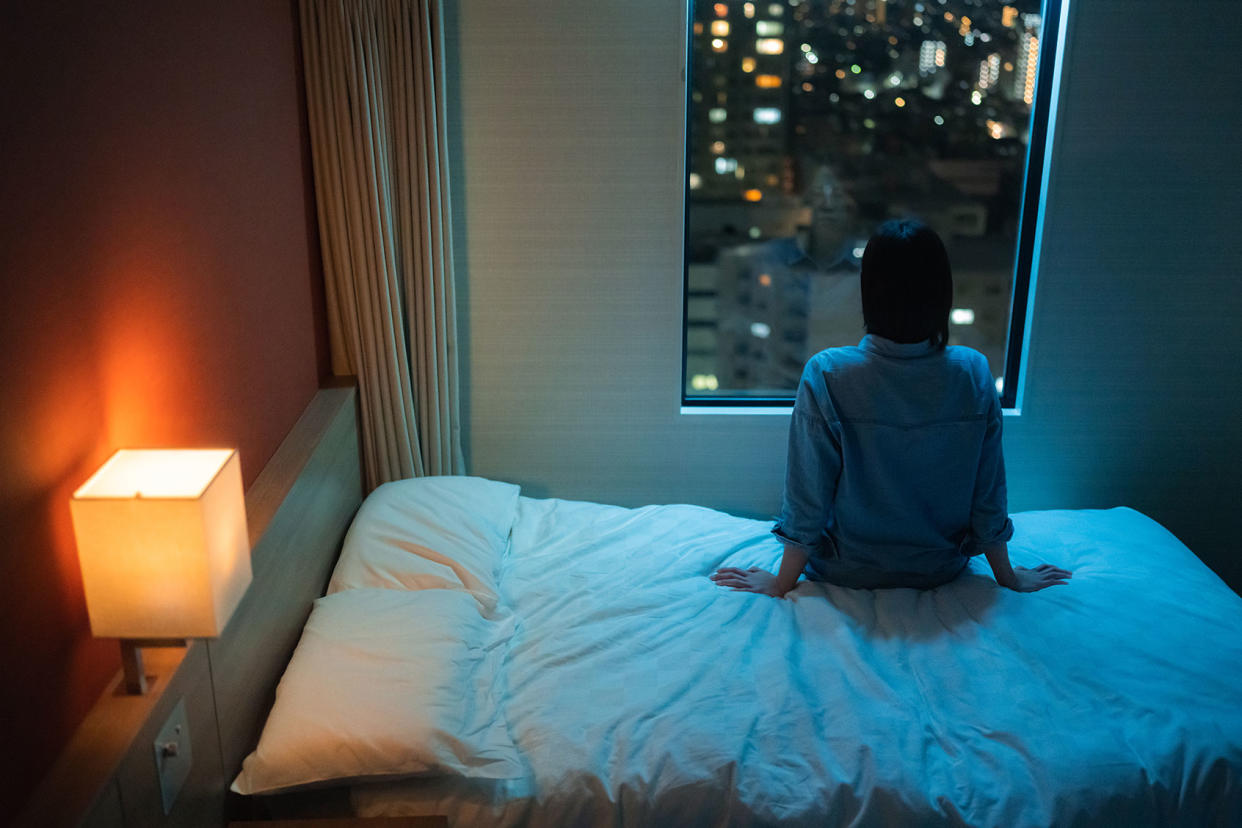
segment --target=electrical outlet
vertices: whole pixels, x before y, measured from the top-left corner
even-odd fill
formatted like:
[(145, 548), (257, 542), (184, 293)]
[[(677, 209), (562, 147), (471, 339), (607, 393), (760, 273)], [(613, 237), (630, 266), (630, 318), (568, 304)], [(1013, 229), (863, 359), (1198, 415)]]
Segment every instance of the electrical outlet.
[(190, 771), (192, 760), (190, 733), (184, 699), (180, 699), (161, 729), (154, 743), (154, 755), (163, 803), (164, 815), (169, 814), (172, 806)]

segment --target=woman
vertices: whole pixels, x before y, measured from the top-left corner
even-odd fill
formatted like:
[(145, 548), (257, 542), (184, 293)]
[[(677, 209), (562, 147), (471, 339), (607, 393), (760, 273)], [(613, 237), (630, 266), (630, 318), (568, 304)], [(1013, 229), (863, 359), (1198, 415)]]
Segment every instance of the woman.
[(722, 568), (710, 577), (719, 585), (783, 598), (801, 575), (852, 588), (914, 587), (926, 590), (951, 581), (967, 566), (968, 556), (984, 553), (999, 584), (1017, 591), (1032, 591), (1067, 582), (1071, 572), (1048, 564), (1029, 569), (1010, 565), (1007, 544), (1014, 531), (1008, 513), (1001, 441), (1002, 413), (985, 356), (969, 348), (947, 345), (952, 293), (951, 267), (943, 243), (929, 227), (915, 220), (897, 220), (884, 223), (866, 245), (860, 270), (865, 335), (858, 347), (831, 348), (814, 355), (804, 368), (791, 418), (783, 508), (773, 532), (785, 545), (778, 574), (759, 569)]

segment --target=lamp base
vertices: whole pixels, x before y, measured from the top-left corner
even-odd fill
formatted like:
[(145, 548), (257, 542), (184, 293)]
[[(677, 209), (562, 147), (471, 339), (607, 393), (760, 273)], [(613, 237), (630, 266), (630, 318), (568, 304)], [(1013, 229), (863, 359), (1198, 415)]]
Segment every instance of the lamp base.
[(187, 646), (187, 639), (120, 639), (123, 673), (123, 686), (125, 694), (136, 695), (144, 695), (149, 691), (149, 685), (144, 670), (141, 648), (148, 647)]

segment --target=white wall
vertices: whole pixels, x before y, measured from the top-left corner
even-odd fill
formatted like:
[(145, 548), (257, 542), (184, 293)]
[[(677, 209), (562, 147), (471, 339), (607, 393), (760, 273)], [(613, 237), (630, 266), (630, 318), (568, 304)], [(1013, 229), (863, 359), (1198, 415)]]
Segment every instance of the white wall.
[[(754, 516), (770, 516), (778, 507), (784, 466), (785, 416), (679, 416), (682, 237), (684, 9), (674, 0), (446, 1), (455, 235), (461, 305), (468, 457), (472, 473), (521, 483), (526, 494), (620, 503), (691, 502)], [(1238, 467), (1242, 459), (1242, 345), (1236, 331), (1242, 316), (1242, 238), (1234, 224), (1242, 212), (1242, 98), (1236, 87), (1242, 32), (1236, 0), (1199, 0), (1170, 14), (1166, 0), (1075, 0), (1070, 16), (1057, 152), (1054, 156), (1023, 413), (1005, 421), (1012, 509), (1132, 505), (1166, 524), (1237, 588), (1242, 587)]]

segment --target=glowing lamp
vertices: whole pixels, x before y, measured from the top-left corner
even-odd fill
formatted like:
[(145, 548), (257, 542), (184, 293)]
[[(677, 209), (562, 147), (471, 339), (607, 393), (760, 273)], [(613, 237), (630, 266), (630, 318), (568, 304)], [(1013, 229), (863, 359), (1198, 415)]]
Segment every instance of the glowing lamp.
[(220, 635), (251, 581), (250, 553), (239, 458), (235, 449), (213, 450), (120, 450), (73, 494), (70, 505), (91, 628), (94, 636), (120, 638), (127, 691), (145, 693), (140, 647), (184, 645), (185, 639)]

